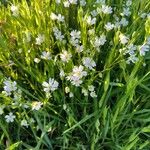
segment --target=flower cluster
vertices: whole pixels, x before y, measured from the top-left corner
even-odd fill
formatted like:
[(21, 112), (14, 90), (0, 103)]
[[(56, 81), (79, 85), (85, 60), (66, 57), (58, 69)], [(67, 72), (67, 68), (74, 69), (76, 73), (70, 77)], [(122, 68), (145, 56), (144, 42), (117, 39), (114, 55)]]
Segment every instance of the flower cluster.
[(84, 68), (81, 64), (80, 66), (74, 66), (73, 70), (72, 71), (68, 77), (67, 75), (67, 80), (69, 80), (72, 84), (76, 86), (80, 86), (80, 83), (81, 85), (83, 81), (82, 80), (83, 77), (87, 76), (87, 72), (83, 70), (85, 69)]

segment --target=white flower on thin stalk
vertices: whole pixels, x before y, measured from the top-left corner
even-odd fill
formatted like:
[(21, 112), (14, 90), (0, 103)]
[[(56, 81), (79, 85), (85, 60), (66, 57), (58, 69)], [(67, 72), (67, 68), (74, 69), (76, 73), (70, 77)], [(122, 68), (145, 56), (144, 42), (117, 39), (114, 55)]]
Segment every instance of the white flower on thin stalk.
[(126, 18), (122, 18), (120, 21), (120, 25), (124, 26), (124, 27), (128, 25), (129, 23), (127, 19)]
[(70, 4), (77, 4), (77, 0), (69, 0)]
[(148, 45), (150, 45), (150, 37), (148, 37), (147, 40), (146, 40)]
[(104, 35), (99, 36), (101, 37), (95, 37), (95, 41), (94, 41), (93, 45), (95, 48), (99, 48), (101, 46), (105, 44), (106, 40), (106, 36)]
[(65, 77), (65, 73), (64, 70), (61, 69), (59, 74), (61, 78), (64, 77)]
[(70, 5), (69, 1), (65, 1), (63, 2), (64, 6), (65, 7), (69, 7)]
[(134, 55), (137, 48), (137, 46), (132, 44), (130, 44), (127, 46), (127, 50), (123, 53), (125, 54)]
[(89, 69), (92, 70), (96, 65), (95, 61), (93, 60), (89, 57), (84, 57), (82, 61), (84, 66)]
[(128, 7), (132, 5), (132, 0), (127, 0), (126, 5), (127, 7), (128, 5)]
[(36, 43), (37, 45), (41, 45), (44, 41), (45, 40), (45, 36), (43, 34), (39, 34), (37, 38), (36, 39)]
[(145, 56), (146, 52), (148, 52), (150, 50), (150, 46), (145, 44), (143, 45), (139, 48), (139, 52), (141, 56)]
[(90, 95), (92, 98), (96, 98), (97, 96), (95, 92), (96, 91), (92, 91), (90, 94)]
[(101, 4), (105, 4), (106, 2), (105, 1), (107, 0), (96, 0), (96, 3)]
[(63, 16), (60, 14), (58, 14), (57, 18), (58, 22), (64, 22), (64, 16)]
[(75, 96), (74, 95), (71, 91), (69, 94), (70, 99), (71, 98)]
[(94, 91), (95, 87), (93, 85), (89, 85), (88, 88), (89, 91), (92, 92)]
[(86, 5), (86, 1), (84, 0), (80, 0), (80, 4), (81, 6), (85, 6)]
[(50, 16), (51, 19), (53, 20), (57, 20), (57, 15), (56, 14), (52, 12)]
[(17, 85), (16, 81), (12, 81), (9, 79), (7, 80), (5, 80), (4, 83), (4, 91), (9, 94), (9, 93), (12, 94), (10, 93), (17, 90)]
[(41, 60), (38, 58), (34, 58), (34, 62), (38, 64)]
[(43, 51), (41, 57), (42, 59), (49, 60), (51, 59), (51, 53), (49, 52)]
[(71, 31), (70, 36), (71, 34), (71, 38), (76, 39), (80, 39), (81, 35), (80, 37), (81, 32), (76, 30), (72, 30), (74, 31)]
[(68, 62), (71, 58), (72, 57), (71, 53), (70, 53), (65, 50), (64, 49), (60, 55), (61, 60), (64, 62)]
[(102, 5), (101, 11), (105, 14), (111, 14), (112, 12), (112, 7), (106, 5)]
[(126, 63), (129, 64), (132, 62), (132, 63), (136, 63), (139, 59), (138, 58), (135, 54), (131, 55), (127, 58), (127, 59)]
[(105, 29), (108, 31), (112, 30), (114, 28), (114, 24), (110, 23), (112, 22), (107, 22), (109, 23), (105, 24)]
[(124, 7), (123, 10), (123, 12), (119, 14), (122, 16), (127, 16), (127, 17), (131, 15), (131, 12), (129, 8), (128, 7)]
[(49, 78), (49, 81), (47, 82), (43, 82), (42, 85), (44, 87), (44, 91), (47, 93), (51, 91), (53, 92), (54, 91), (57, 89), (58, 89), (58, 87), (59, 83), (55, 80), (53, 78)]
[(54, 34), (57, 40), (62, 41), (63, 41), (64, 37), (64, 34), (63, 36), (60, 30), (59, 32), (58, 32)]
[(17, 17), (19, 15), (19, 11), (18, 6), (13, 5), (10, 7), (11, 13), (12, 11), (13, 16)]
[(55, 21), (56, 20), (59, 22), (64, 22), (64, 16), (63, 16), (60, 14), (56, 15), (55, 13), (51, 12), (50, 18)]
[(25, 119), (24, 118), (21, 122), (21, 126), (23, 126), (28, 128), (29, 125)]
[(9, 114), (5, 116), (5, 118), (7, 123), (13, 122), (16, 117), (15, 114), (14, 116), (12, 112), (9, 113)]
[(78, 46), (80, 43), (79, 39), (76, 39), (72, 38), (71, 37), (70, 42), (73, 46), (78, 47)]
[(42, 102), (34, 101), (33, 103), (32, 101), (31, 107), (32, 105), (32, 110), (37, 110), (41, 109), (41, 108), (43, 104)]
[(84, 68), (81, 64), (80, 66), (74, 66), (72, 73), (70, 73), (70, 75), (66, 77), (67, 79), (67, 80), (71, 81), (72, 84), (76, 86), (80, 86), (80, 83), (81, 85), (83, 81), (82, 80), (83, 77), (87, 76), (87, 72), (83, 70), (85, 69)]
[(85, 76), (87, 76), (87, 72), (83, 70), (85, 69), (84, 68), (81, 64), (78, 68), (78, 66), (74, 66), (73, 71), (73, 76), (78, 78), (79, 79), (80, 79)]
[(56, 3), (59, 4), (61, 3), (61, 0), (56, 0)]
[(65, 87), (65, 93), (68, 94), (70, 92), (70, 88), (69, 87)]
[(80, 92), (82, 92), (84, 96), (88, 96), (88, 90), (87, 90), (84, 88), (82, 88), (82, 91)]
[(93, 29), (89, 29), (88, 32), (89, 35), (94, 35), (95, 34), (95, 30)]
[(94, 10), (89, 13), (93, 16), (91, 17), (96, 17), (98, 14), (99, 13), (95, 10)]
[(96, 22), (96, 18), (92, 18), (91, 16), (88, 16), (86, 20), (87, 24), (90, 25), (90, 26), (95, 24)]
[(56, 27), (54, 27), (53, 30), (55, 36), (57, 40), (62, 41), (64, 39), (64, 35), (62, 35), (61, 31)]
[(83, 45), (77, 45), (76, 48), (76, 52), (79, 53), (83, 52)]
[(128, 37), (122, 34), (119, 35), (120, 41), (123, 45), (124, 44), (128, 43), (129, 39)]

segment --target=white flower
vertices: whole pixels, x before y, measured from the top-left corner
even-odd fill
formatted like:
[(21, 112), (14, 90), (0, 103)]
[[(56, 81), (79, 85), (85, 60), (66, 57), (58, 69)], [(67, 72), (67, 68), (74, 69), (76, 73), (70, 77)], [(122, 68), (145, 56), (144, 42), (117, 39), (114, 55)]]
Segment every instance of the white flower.
[(85, 6), (86, 5), (86, 1), (84, 0), (80, 0), (80, 4), (81, 6)]
[(77, 0), (70, 0), (68, 1), (72, 4), (77, 4)]
[(34, 62), (38, 64), (41, 60), (38, 58), (34, 58)]
[(125, 16), (130, 16), (131, 14), (130, 10), (127, 6), (127, 8), (123, 8), (123, 12), (122, 15)]
[(96, 17), (98, 13), (96, 12), (98, 11), (94, 10), (89, 13), (94, 17)]
[(111, 14), (112, 12), (112, 7), (110, 7), (106, 5), (102, 5), (101, 11), (105, 14)]
[(14, 92), (14, 98), (12, 98), (16, 101), (21, 99), (22, 95), (22, 91), (20, 89)]
[(42, 107), (43, 103), (41, 102), (35, 101), (33, 102), (32, 103), (32, 110), (38, 110)]
[(135, 63), (139, 60), (135, 55), (135, 54), (131, 55), (130, 55), (127, 60), (126, 63), (129, 64), (131, 63), (129, 62)]
[(50, 16), (51, 19), (53, 20), (57, 20), (57, 15), (56, 14), (52, 12)]
[(18, 16), (19, 15), (19, 11), (18, 6), (12, 5), (10, 8), (10, 9), (12, 12), (14, 16)]
[(53, 78), (49, 78), (48, 84), (47, 82), (43, 82), (42, 86), (44, 87), (44, 91), (47, 93), (51, 91), (55, 91), (58, 87), (59, 83), (55, 80)]
[(83, 45), (77, 45), (76, 48), (76, 52), (81, 53), (83, 50)]
[(106, 36), (104, 35), (99, 36), (101, 37), (95, 37), (94, 47), (98, 48), (99, 47), (105, 44), (106, 40)]
[(119, 35), (120, 41), (123, 45), (124, 44), (128, 43), (129, 38), (126, 36), (122, 34)]
[(82, 61), (83, 61), (83, 65), (87, 68), (91, 70), (93, 69), (94, 66), (95, 68), (96, 64), (94, 60), (93, 60), (89, 57), (84, 57)]
[(134, 55), (137, 48), (137, 46), (132, 44), (129, 44), (127, 47), (127, 51), (126, 49), (125, 54)]
[(59, 4), (61, 3), (61, 0), (56, 0), (56, 3)]
[(81, 65), (78, 67), (79, 66), (74, 66), (73, 71), (73, 76), (79, 78), (80, 79), (85, 76), (87, 76), (87, 72), (82, 70), (85, 68)]
[(71, 92), (69, 94), (70, 99), (71, 98), (75, 95)]
[(92, 92), (93, 92), (95, 87), (93, 85), (89, 85), (88, 88), (89, 91)]
[(150, 46), (149, 45), (145, 45), (145, 44), (141, 46), (139, 50), (140, 50), (140, 54), (141, 56), (145, 56), (145, 53), (150, 50)]
[(88, 89), (87, 91), (84, 87), (82, 90), (82, 92), (84, 96), (88, 96)]
[(65, 76), (65, 74), (64, 70), (60, 70), (60, 74), (59, 74), (61, 78)]
[(9, 79), (7, 80), (5, 80), (4, 83), (4, 89), (7, 93), (11, 93), (12, 91), (16, 91), (17, 89), (17, 85), (16, 81), (12, 81)]
[(64, 16), (63, 16), (60, 14), (58, 14), (57, 19), (59, 22), (64, 22)]
[(93, 29), (89, 29), (88, 32), (89, 35), (94, 35), (95, 34), (95, 30)]
[(14, 116), (12, 112), (9, 113), (9, 114), (5, 116), (6, 122), (9, 122), (7, 123), (12, 122), (13, 122), (16, 117), (15, 114)]
[(54, 27), (53, 30), (55, 36), (57, 40), (62, 41), (64, 39), (64, 35), (62, 35), (61, 31), (58, 31), (60, 30), (56, 27)]
[(41, 57), (42, 59), (49, 60), (51, 59), (51, 55), (50, 52), (43, 51)]
[(78, 47), (79, 43), (79, 40), (77, 39), (72, 38), (71, 37), (70, 42), (73, 46)]
[(65, 7), (69, 7), (70, 5), (69, 1), (65, 1), (63, 2), (64, 6)]
[(128, 25), (129, 22), (128, 22), (126, 18), (122, 18), (120, 21), (120, 25), (124, 26), (124, 27)]
[(86, 21), (88, 25), (94, 25), (96, 22), (96, 18), (91, 18), (91, 16), (88, 16)]
[(132, 0), (127, 0), (126, 5), (127, 6), (131, 6), (132, 4)]
[(64, 49), (60, 55), (61, 60), (64, 62), (68, 62), (71, 58), (72, 57), (71, 53), (69, 53), (66, 51)]
[(70, 36), (71, 34), (71, 38), (76, 39), (80, 39), (80, 36), (81, 32), (76, 30), (72, 30), (74, 31), (71, 31)]
[(140, 17), (143, 19), (146, 18), (147, 14), (148, 13), (143, 13), (141, 15), (140, 13)]
[(109, 22), (105, 25), (105, 29), (108, 31), (112, 30), (114, 28), (114, 24), (112, 24)]
[(83, 82), (82, 81), (81, 79), (85, 76), (87, 76), (87, 72), (83, 70), (84, 68), (81, 64), (78, 68), (78, 66), (74, 66), (72, 73), (69, 74), (71, 75), (67, 76), (67, 80), (70, 80), (72, 84), (76, 86), (81, 86), (79, 85)]
[(147, 44), (150, 45), (150, 37), (148, 37), (147, 40)]
[(25, 119), (24, 118), (21, 122), (21, 126), (24, 126), (28, 128), (29, 125)]
[(69, 93), (70, 92), (70, 88), (69, 87), (65, 87), (65, 93)]
[(95, 92), (96, 91), (94, 91), (90, 93), (90, 95), (92, 98), (96, 98), (97, 96)]
[(98, 3), (102, 4), (105, 4), (106, 3), (105, 0), (96, 0), (96, 3), (100, 4)]
[(45, 40), (45, 36), (41, 34), (40, 33), (36, 39), (36, 43), (37, 45), (41, 45), (44, 41)]

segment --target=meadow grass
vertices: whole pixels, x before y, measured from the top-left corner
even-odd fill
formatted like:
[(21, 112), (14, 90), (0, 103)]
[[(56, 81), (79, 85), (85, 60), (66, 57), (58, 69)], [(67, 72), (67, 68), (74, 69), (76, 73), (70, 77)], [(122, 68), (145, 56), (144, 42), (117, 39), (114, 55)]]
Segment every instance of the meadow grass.
[(52, 0), (2, 0), (0, 3), (0, 150), (51, 150), (55, 149), (68, 150), (150, 150), (150, 145), (150, 51), (150, 0), (87, 0), (70, 0), (66, 1)]

